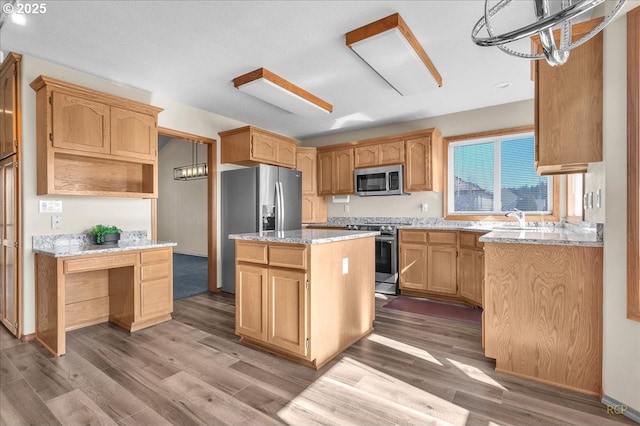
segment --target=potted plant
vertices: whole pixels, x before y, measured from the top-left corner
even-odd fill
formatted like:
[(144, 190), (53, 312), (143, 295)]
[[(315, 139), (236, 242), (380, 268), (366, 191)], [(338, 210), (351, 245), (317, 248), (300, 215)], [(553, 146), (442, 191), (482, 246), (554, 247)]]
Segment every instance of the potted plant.
[(95, 244), (100, 244), (117, 243), (120, 238), (120, 233), (122, 230), (115, 226), (98, 224), (91, 229), (91, 233)]

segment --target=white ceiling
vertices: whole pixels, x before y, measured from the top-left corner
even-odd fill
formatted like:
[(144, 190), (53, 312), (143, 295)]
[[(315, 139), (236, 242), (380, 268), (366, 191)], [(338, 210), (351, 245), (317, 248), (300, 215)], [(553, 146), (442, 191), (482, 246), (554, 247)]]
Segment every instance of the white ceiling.
[[(0, 49), (34, 56), (153, 93), (159, 94), (196, 107), (293, 137), (306, 138), (337, 132), (429, 117), (533, 98), (533, 84), (530, 79), (529, 61), (512, 57), (494, 48), (476, 47), (470, 39), (471, 29), (483, 12), (484, 0), (437, 1), (206, 1), (46, 1), (46, 14), (29, 16), (26, 27), (6, 21), (0, 33)], [(443, 87), (403, 97), (390, 87), (345, 45), (345, 33), (399, 11), (443, 77)], [(260, 67), (264, 67), (332, 104), (334, 113), (318, 117), (303, 117), (286, 112), (235, 89), (231, 79)], [(513, 83), (509, 89), (499, 90), (493, 87), (504, 80)]]

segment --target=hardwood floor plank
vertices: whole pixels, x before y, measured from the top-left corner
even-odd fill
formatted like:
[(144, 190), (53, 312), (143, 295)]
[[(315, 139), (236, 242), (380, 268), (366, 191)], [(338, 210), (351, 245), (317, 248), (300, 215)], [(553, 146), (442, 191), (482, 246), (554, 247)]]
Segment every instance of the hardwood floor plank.
[(146, 405), (128, 390), (120, 385), (76, 353), (69, 353), (65, 356), (52, 359), (52, 363), (64, 371), (69, 378), (75, 390), (81, 390), (84, 398), (88, 398), (94, 405), (116, 422), (146, 408)]
[(10, 385), (0, 388), (0, 423), (7, 426), (20, 425), (62, 425), (38, 395), (34, 391), (25, 380), (19, 380), (11, 383)]
[(79, 389), (77, 389), (47, 401), (47, 405), (51, 411), (55, 414), (62, 424), (70, 426), (90, 425), (109, 426), (116, 426), (116, 422), (99, 408), (96, 404)]
[(119, 421), (118, 424), (120, 426), (172, 426), (172, 423), (167, 420), (161, 416), (152, 409), (151, 408), (147, 408), (131, 416), (125, 418)]
[(254, 385), (248, 385), (243, 389), (235, 394), (234, 393), (234, 398), (255, 409), (265, 414), (280, 423), (285, 423), (278, 414), (281, 409), (288, 405), (289, 400), (284, 398), (261, 387)]
[(197, 406), (210, 413), (218, 419), (224, 424), (231, 425), (270, 425), (279, 424), (270, 417), (238, 400), (214, 387), (207, 384), (185, 372), (180, 372), (162, 381), (162, 386), (174, 393), (189, 400)]
[(22, 375), (34, 391), (45, 401), (56, 397), (73, 390), (73, 384), (62, 370), (56, 367), (43, 355), (37, 351), (27, 354), (21, 354), (11, 350), (19, 347), (15, 347), (6, 351), (5, 354), (16, 368)]
[(0, 387), (11, 382), (22, 379), (22, 376), (19, 371), (18, 371), (4, 354), (5, 353), (0, 352)]

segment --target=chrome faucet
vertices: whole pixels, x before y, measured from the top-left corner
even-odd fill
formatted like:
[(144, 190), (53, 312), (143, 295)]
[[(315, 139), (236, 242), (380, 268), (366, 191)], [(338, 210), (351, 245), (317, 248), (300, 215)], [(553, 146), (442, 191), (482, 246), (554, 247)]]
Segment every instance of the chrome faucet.
[(516, 219), (518, 223), (520, 228), (523, 229), (525, 226), (525, 212), (521, 211), (517, 209), (513, 209), (515, 210), (506, 213), (505, 216), (508, 217), (513, 217)]

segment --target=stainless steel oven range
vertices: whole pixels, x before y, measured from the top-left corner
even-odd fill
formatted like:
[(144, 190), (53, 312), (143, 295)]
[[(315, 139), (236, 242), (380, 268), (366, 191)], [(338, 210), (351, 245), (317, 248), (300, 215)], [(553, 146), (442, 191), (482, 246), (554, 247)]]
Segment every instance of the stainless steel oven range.
[(370, 224), (362, 225), (354, 224), (345, 226), (348, 230), (359, 230), (378, 231), (382, 234), (375, 237), (375, 254), (376, 266), (375, 275), (376, 279), (375, 286), (375, 292), (385, 294), (398, 295), (398, 241), (397, 225), (385, 224)]

